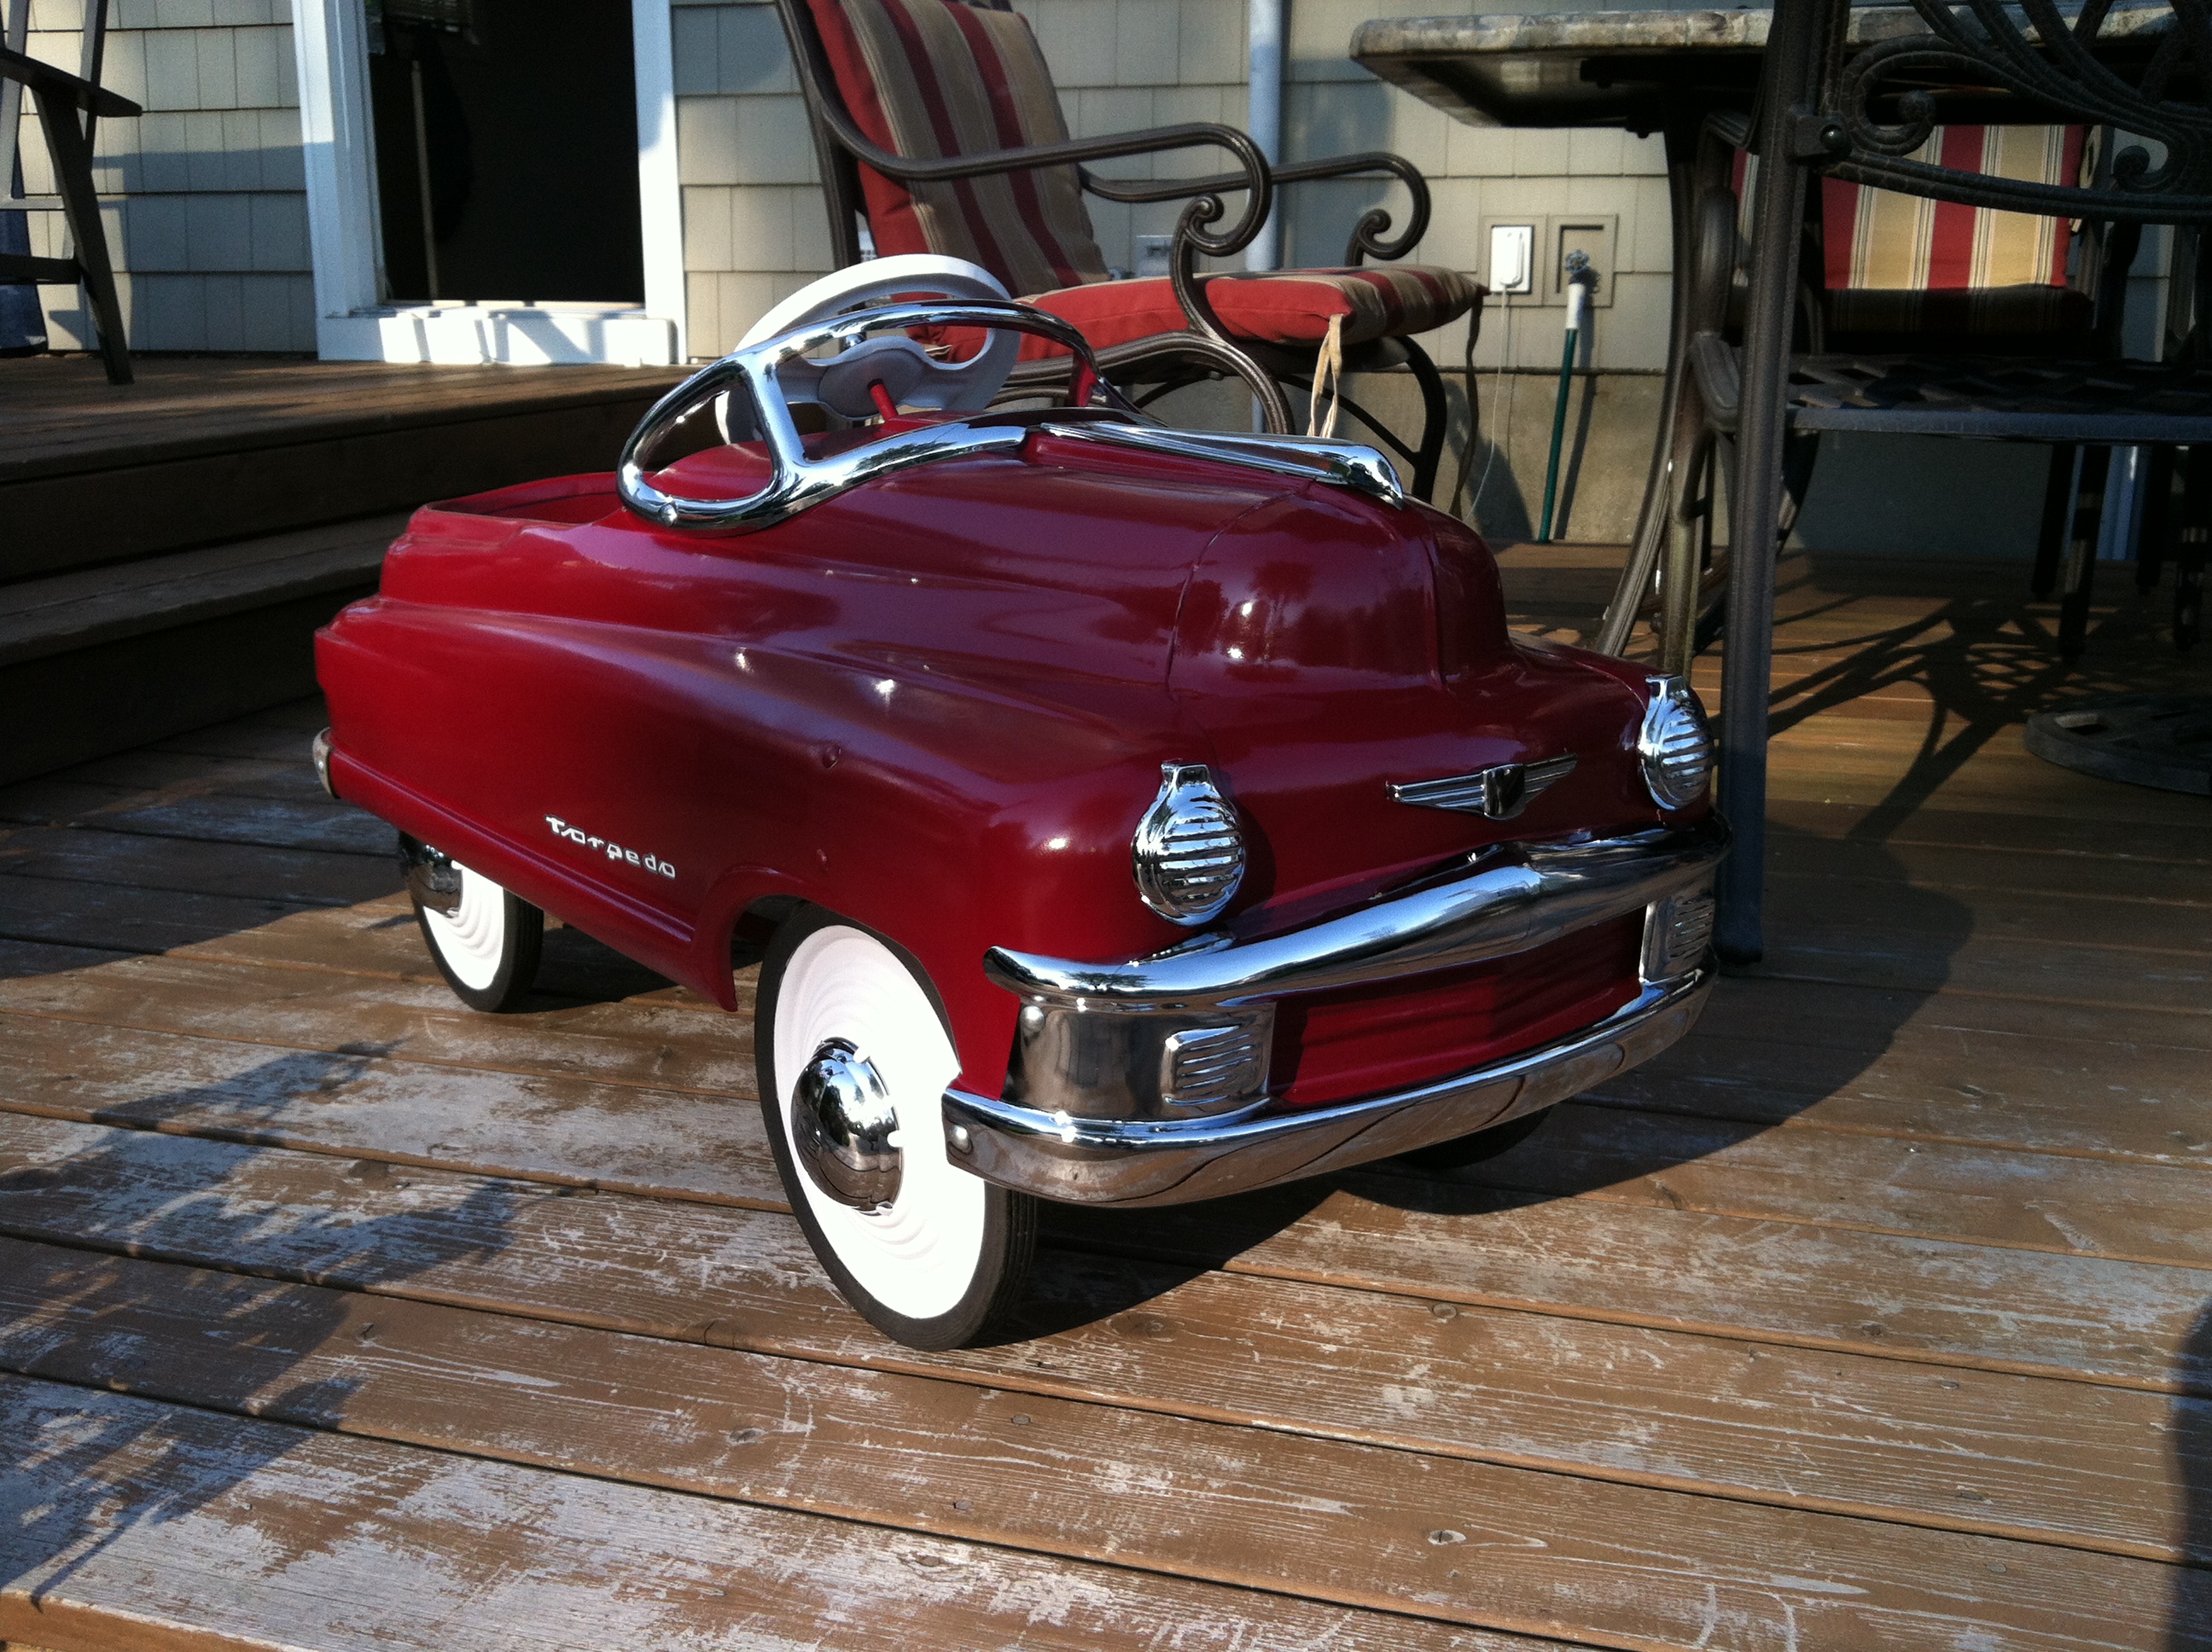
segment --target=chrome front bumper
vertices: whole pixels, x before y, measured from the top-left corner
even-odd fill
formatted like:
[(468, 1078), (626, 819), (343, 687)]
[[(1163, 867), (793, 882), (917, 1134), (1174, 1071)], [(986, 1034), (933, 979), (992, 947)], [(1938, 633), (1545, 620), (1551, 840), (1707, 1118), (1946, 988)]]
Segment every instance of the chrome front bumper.
[[(1502, 845), (1415, 889), (1284, 934), (1245, 942), (1216, 935), (1127, 964), (1083, 964), (993, 949), (986, 973), (1024, 999), (1011, 1074), (1000, 1099), (948, 1090), (943, 1116), (953, 1160), (991, 1181), (1066, 1202), (1134, 1206), (1188, 1202), (1324, 1173), (1471, 1133), (1559, 1102), (1660, 1052), (1692, 1026), (1711, 987), (1705, 952), (1712, 872), (1729, 848), (1727, 828), (1717, 818), (1581, 843)], [(1642, 908), (1646, 913), (1644, 981), (1638, 996), (1603, 1020), (1548, 1045), (1413, 1089), (1294, 1112), (1267, 1113), (1267, 1056), (1278, 998), (1411, 976), (1522, 952)]]

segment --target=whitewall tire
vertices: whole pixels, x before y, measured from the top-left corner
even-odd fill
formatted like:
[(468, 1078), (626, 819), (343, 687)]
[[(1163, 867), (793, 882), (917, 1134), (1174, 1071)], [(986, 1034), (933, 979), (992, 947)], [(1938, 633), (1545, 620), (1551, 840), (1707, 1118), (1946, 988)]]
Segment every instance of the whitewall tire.
[(497, 1012), (515, 1008), (529, 993), (538, 966), (544, 928), (544, 912), (472, 870), (439, 856), (442, 872), (459, 878), (459, 901), (450, 913), (426, 904), (420, 891), (411, 890), (416, 919), (434, 962), (453, 992), (474, 1010)]
[[(960, 1067), (943, 1015), (919, 968), (886, 941), (818, 908), (803, 908), (782, 924), (762, 967), (755, 1044), (764, 1121), (794, 1213), (838, 1291), (877, 1328), (909, 1347), (941, 1350), (970, 1343), (1018, 1301), (1034, 1244), (1036, 1202), (979, 1179), (952, 1162), (945, 1140), (940, 1098)], [(819, 1121), (823, 1089), (843, 1084), (878, 1125), (864, 1148), (848, 1148), (849, 1164), (830, 1156)]]

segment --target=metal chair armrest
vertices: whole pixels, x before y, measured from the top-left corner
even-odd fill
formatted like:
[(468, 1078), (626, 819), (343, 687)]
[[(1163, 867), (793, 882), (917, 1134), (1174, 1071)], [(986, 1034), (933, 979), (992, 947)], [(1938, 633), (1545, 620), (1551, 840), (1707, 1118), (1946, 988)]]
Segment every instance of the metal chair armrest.
[(1346, 264), (1358, 265), (1369, 257), (1389, 262), (1404, 257), (1422, 240), (1431, 219), (1431, 197), (1425, 177), (1410, 161), (1392, 152), (1370, 151), (1274, 167), (1275, 180), (1279, 184), (1381, 173), (1395, 178), (1407, 188), (1413, 202), (1407, 227), (1395, 239), (1382, 239), (1394, 222), (1389, 212), (1379, 207), (1370, 209), (1356, 223), (1346, 245)]
[[(1358, 220), (1348, 244), (1345, 261), (1357, 265), (1368, 256), (1388, 261), (1404, 257), (1421, 240), (1431, 220), (1431, 197), (1425, 178), (1411, 161), (1390, 152), (1373, 151), (1270, 167), (1275, 185), (1365, 173), (1387, 173), (1405, 184), (1413, 197), (1413, 210), (1407, 230), (1392, 240), (1379, 239), (1394, 222), (1386, 210), (1373, 208)], [(1085, 169), (1081, 175), (1085, 190), (1120, 203), (1142, 203), (1187, 198), (1245, 186), (1237, 173), (1165, 180), (1115, 180), (1098, 178)]]

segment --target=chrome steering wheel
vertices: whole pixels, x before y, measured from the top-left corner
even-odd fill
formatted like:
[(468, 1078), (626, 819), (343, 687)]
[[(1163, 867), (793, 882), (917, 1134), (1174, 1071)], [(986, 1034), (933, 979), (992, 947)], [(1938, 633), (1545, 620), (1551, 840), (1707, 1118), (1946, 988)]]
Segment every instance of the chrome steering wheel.
[[(813, 401), (846, 419), (864, 418), (882, 410), (870, 389), (879, 382), (890, 400), (900, 405), (966, 411), (988, 408), (1015, 364), (1019, 341), (1009, 332), (996, 331), (975, 355), (963, 361), (939, 361), (915, 342), (899, 335), (875, 339), (858, 348), (872, 353), (865, 361), (837, 361), (836, 375), (824, 374), (811, 382), (795, 367), (781, 376), (781, 386), (787, 402)], [(917, 252), (878, 258), (824, 276), (771, 307), (739, 340), (737, 349), (745, 350), (799, 328), (871, 306), (924, 299), (1006, 301), (1010, 296), (998, 279), (979, 264), (945, 255)], [(759, 434), (748, 407), (726, 392), (715, 401), (716, 419), (725, 441), (754, 440)]]
[[(876, 411), (871, 383), (890, 390), (890, 376), (921, 351), (908, 338), (894, 341), (906, 349), (878, 353), (866, 335), (879, 331), (955, 326), (1009, 330), (1047, 337), (1075, 355), (1072, 402), (1080, 408), (1100, 391), (1117, 413), (1142, 416), (1099, 377), (1087, 343), (1076, 328), (1054, 315), (1012, 301), (926, 301), (884, 306), (805, 325), (726, 355), (676, 387), (649, 410), (623, 446), (617, 467), (617, 492), (629, 509), (663, 527), (699, 532), (744, 532), (769, 527), (869, 479), (921, 464), (983, 451), (1015, 449), (1029, 438), (1034, 425), (1024, 421), (935, 422), (904, 430), (825, 458), (809, 458), (787, 402), (787, 381), (805, 398), (836, 405), (846, 398)], [(759, 424), (772, 467), (769, 481), (754, 495), (735, 499), (695, 499), (667, 493), (648, 480), (641, 457), (682, 418), (724, 394), (742, 392)], [(833, 344), (843, 352), (825, 361), (807, 360), (808, 353)]]

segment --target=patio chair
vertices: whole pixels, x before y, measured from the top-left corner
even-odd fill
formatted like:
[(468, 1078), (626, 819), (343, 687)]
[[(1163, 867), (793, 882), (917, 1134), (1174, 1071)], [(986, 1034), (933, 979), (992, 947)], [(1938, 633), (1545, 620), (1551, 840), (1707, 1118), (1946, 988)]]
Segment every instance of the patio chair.
[[(0, 281), (82, 286), (92, 313), (108, 379), (118, 386), (133, 380), (125, 335), (92, 174), (93, 128), (97, 116), (137, 117), (141, 106), (98, 86), (104, 45), (106, 0), (85, 0), (80, 75), (73, 76), (25, 55), (30, 0), (9, 0), (0, 55), (0, 211), (61, 210), (72, 243), (70, 257), (55, 258), (0, 252)], [(21, 95), (27, 88), (32, 94), (58, 188), (54, 195), (14, 195)]]
[[(1796, 407), (1784, 443), (1778, 533), (1786, 538), (1813, 476), (1823, 428), (1883, 429), (1885, 404), (1966, 402), (1960, 387), (1972, 382), (1985, 395), (2003, 380), (2025, 398), (2067, 387), (2120, 355), (2126, 271), (2138, 248), (2140, 225), (2088, 223), (1918, 197), (1829, 176), (1808, 198), (1791, 367)], [(1683, 671), (1725, 623), (1727, 562), (1711, 544), (1722, 459), (1734, 442), (1740, 408), (1735, 343), (1747, 288), (1745, 250), (1757, 160), (1735, 146), (1724, 120), (1709, 138), (1708, 181), (1698, 222), (1699, 317), (1692, 323), (1687, 406), (1677, 436), (1676, 488), (1663, 506), (1668, 550), (1630, 559), (1599, 642), (1617, 653), (1638, 613), (1658, 608), (1662, 666)], [(2047, 596), (2065, 568), (2060, 647), (2070, 654), (2082, 647), (2110, 446), (2053, 445), (2033, 580), (2036, 595)], [(2074, 188), (2110, 167), (2111, 154), (2081, 126), (1955, 125), (1934, 128), (1915, 155), (1961, 173)], [(2192, 592), (2201, 588), (2202, 546), (2179, 544), (2176, 643), (2185, 648), (2196, 640)], [(2154, 447), (2151, 490), (2160, 506), (2175, 475), (2172, 446)], [(2160, 547), (2188, 511), (2148, 511), (2143, 543)], [(1970, 422), (1946, 434), (1990, 434)]]
[[(1402, 157), (1377, 151), (1271, 168), (1247, 135), (1223, 125), (1190, 124), (1091, 139), (1070, 139), (1049, 70), (1026, 21), (1000, 0), (776, 0), (812, 118), (836, 265), (859, 262), (863, 221), (877, 253), (939, 252), (981, 264), (1014, 293), (1075, 323), (1092, 345), (1104, 374), (1144, 404), (1200, 379), (1237, 378), (1250, 389), (1270, 431), (1292, 428), (1285, 385), (1308, 392), (1335, 374), (1409, 369), (1423, 398), (1424, 429), (1410, 444), (1347, 397), (1337, 400), (1409, 464), (1416, 493), (1432, 492), (1449, 418), (1440, 374), (1414, 338), (1478, 309), (1485, 291), (1455, 270), (1397, 263), (1425, 233), (1431, 204), (1420, 173)], [(1343, 267), (1282, 271), (1201, 273), (1199, 257), (1227, 258), (1248, 246), (1267, 218), (1275, 185), (1360, 175), (1396, 177), (1413, 196), (1405, 231), (1389, 240), (1389, 214), (1371, 209), (1353, 227)], [(1129, 278), (1108, 269), (1082, 198), (1086, 193), (1123, 203), (1183, 200), (1165, 277)], [(1227, 151), (1237, 170), (1212, 176), (1154, 181), (1104, 179), (1082, 162), (1201, 148)], [(1010, 399), (1046, 392), (1066, 377), (1067, 360), (1045, 341), (1030, 340), (1004, 394)], [(1218, 234), (1222, 191), (1244, 191), (1243, 216)]]

